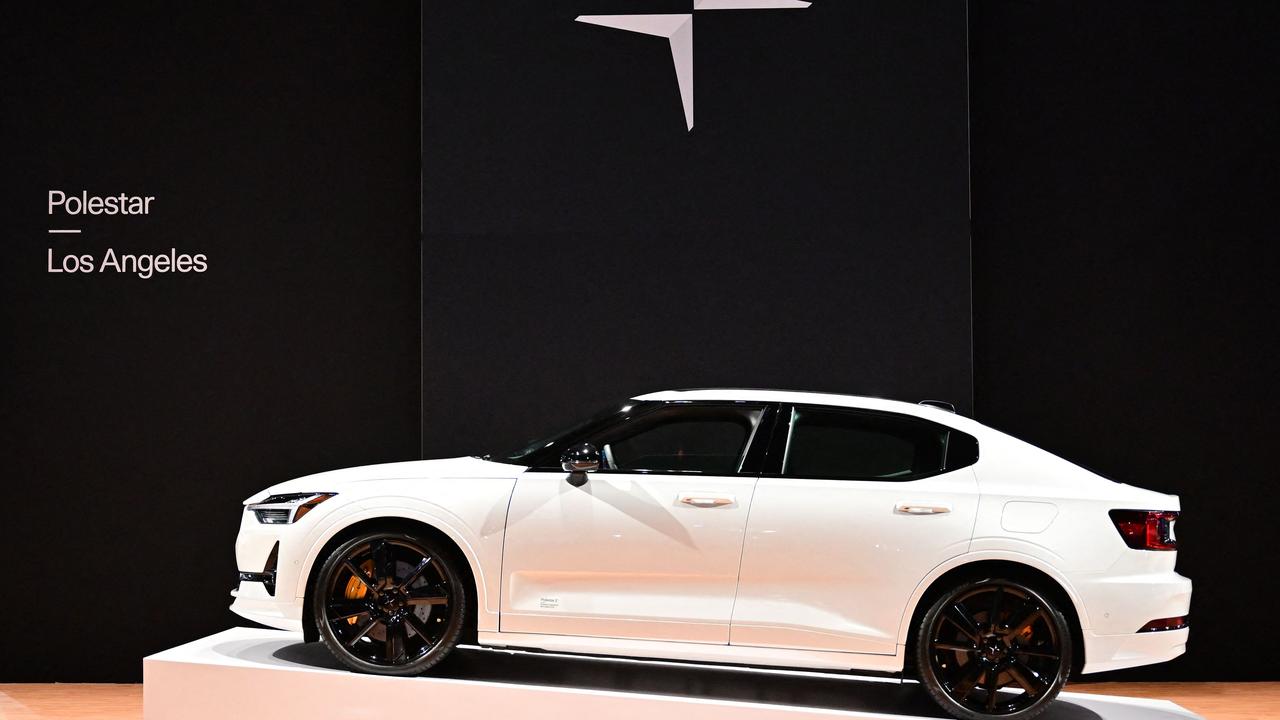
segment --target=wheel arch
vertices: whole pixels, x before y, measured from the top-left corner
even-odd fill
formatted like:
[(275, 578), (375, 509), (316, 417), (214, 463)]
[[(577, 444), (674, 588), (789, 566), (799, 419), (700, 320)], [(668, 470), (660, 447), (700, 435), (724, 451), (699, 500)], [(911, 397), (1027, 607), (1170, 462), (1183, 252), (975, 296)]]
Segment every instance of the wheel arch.
[(1086, 617), (1076, 595), (1071, 591), (1068, 583), (1052, 569), (1031, 557), (1017, 558), (984, 556), (971, 558), (960, 558), (935, 570), (933, 574), (919, 585), (903, 616), (898, 641), (904, 648), (904, 673), (915, 675), (913, 645), (924, 615), (937, 599), (949, 589), (967, 580), (998, 576), (1027, 582), (1057, 600), (1068, 623), (1072, 642), (1072, 674), (1078, 676), (1084, 666), (1086, 651), (1082, 620)]
[(478, 580), (478, 567), (473, 567), (476, 561), (473, 555), (464, 549), (464, 543), (436, 525), (418, 518), (393, 515), (384, 515), (355, 520), (332, 533), (316, 553), (311, 555), (309, 566), (305, 571), (301, 620), (305, 643), (319, 641), (312, 604), (314, 583), (326, 559), (341, 545), (351, 539), (366, 532), (395, 531), (430, 539), (454, 554), (458, 566), (464, 574), (463, 581), (472, 589), (474, 601), (469, 605), (460, 643), (475, 643), (478, 624), (477, 619), (478, 607), (484, 603), (484, 588)]

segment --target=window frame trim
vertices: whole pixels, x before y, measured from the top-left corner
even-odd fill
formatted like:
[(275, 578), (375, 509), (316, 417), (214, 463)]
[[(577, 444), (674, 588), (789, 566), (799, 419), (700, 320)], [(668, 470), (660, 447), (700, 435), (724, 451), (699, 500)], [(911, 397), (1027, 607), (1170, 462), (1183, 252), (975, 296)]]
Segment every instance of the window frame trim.
[[(780, 404), (776, 411), (776, 419), (760, 478), (796, 480), (817, 480), (847, 482), (903, 483), (936, 477), (972, 467), (980, 456), (980, 445), (973, 435), (941, 422), (909, 414), (851, 406), (788, 402)], [(953, 468), (946, 467), (946, 460), (952, 441), (949, 435), (943, 455), (943, 468), (935, 472), (897, 477), (857, 477), (822, 475), (798, 475), (784, 472), (785, 459), (791, 436), (791, 432), (796, 410), (806, 408), (850, 414), (914, 421), (943, 428), (950, 433), (960, 433), (971, 438), (979, 450), (973, 462)]]
[[(587, 436), (611, 430), (624, 422), (637, 420), (673, 407), (734, 407), (761, 410), (761, 416), (752, 429), (739, 460), (739, 469), (733, 473), (715, 474), (698, 471), (685, 471), (640, 469), (624, 470), (602, 468), (589, 473), (589, 475), (648, 475), (695, 478), (700, 477), (760, 477), (762, 466), (769, 449), (778, 413), (779, 402), (740, 400), (668, 400), (664, 401), (641, 401), (646, 407), (636, 414), (630, 414), (625, 419), (621, 416), (586, 431)], [(527, 472), (565, 472), (558, 464), (559, 452), (554, 466), (539, 457), (539, 463), (528, 466)], [(586, 441), (582, 435), (569, 441), (566, 448)]]

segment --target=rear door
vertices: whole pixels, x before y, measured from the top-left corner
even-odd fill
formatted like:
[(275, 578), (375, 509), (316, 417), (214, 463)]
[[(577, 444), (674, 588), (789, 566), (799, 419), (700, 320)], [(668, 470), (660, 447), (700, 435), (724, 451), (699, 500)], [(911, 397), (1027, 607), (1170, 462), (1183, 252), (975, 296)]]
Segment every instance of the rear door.
[(747, 532), (731, 631), (731, 644), (737, 645), (885, 654), (894, 654), (901, 615), (918, 582), (938, 564), (967, 550), (972, 534), (978, 500), (976, 477), (969, 466), (976, 462), (977, 448), (972, 436), (914, 416), (832, 407), (799, 405), (782, 409), (764, 473), (757, 484)]

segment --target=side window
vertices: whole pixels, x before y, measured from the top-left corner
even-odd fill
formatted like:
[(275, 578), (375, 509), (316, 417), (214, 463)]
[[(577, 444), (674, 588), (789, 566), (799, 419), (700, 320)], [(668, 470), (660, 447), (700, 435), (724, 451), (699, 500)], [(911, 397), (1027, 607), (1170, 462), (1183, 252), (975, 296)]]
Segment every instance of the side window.
[(603, 470), (681, 472), (725, 475), (737, 473), (750, 440), (763, 412), (763, 408), (735, 405), (681, 405), (668, 406), (622, 423), (588, 439), (601, 450)]
[(918, 418), (877, 412), (796, 406), (793, 410), (783, 462), (783, 474), (796, 477), (847, 479), (909, 480), (936, 474), (971, 464), (977, 460), (976, 440), (964, 433)]

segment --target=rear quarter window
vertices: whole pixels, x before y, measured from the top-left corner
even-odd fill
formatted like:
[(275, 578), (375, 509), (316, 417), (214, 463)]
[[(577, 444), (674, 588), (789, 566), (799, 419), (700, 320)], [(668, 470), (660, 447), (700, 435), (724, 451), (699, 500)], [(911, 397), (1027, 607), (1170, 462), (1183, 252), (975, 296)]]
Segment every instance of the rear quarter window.
[(869, 480), (910, 480), (931, 476), (976, 463), (978, 450), (976, 439), (967, 434), (924, 419), (891, 413), (824, 407), (796, 406), (792, 411), (783, 462), (783, 475), (794, 477)]

